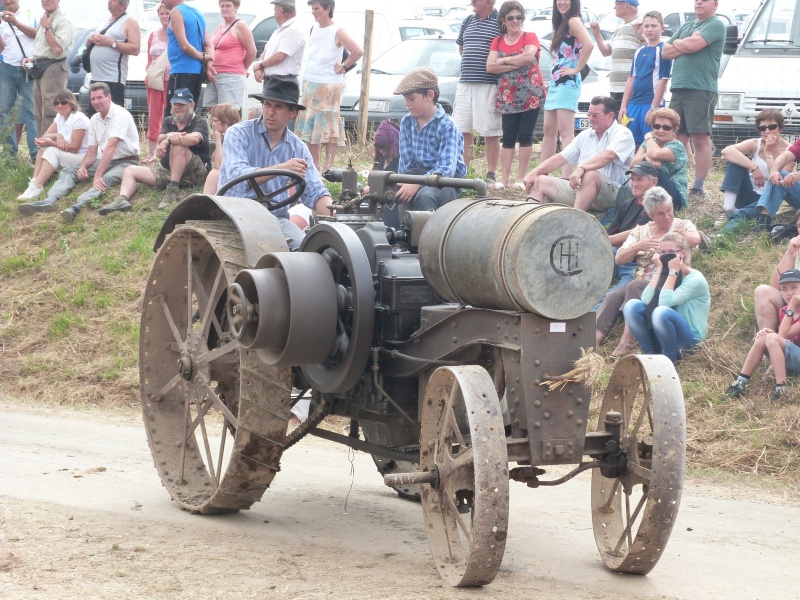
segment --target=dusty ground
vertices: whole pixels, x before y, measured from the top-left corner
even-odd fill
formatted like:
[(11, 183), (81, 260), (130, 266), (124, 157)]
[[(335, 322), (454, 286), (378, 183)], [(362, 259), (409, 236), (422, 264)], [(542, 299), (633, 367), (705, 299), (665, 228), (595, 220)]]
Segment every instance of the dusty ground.
[(0, 397), (0, 597), (5, 599), (54, 598), (442, 598), (633, 598), (740, 599), (796, 597), (796, 549), (800, 544), (800, 514), (797, 499), (774, 491), (753, 494), (746, 488), (689, 484), (672, 538), (661, 562), (648, 577), (619, 576), (603, 568), (591, 533), (587, 477), (554, 489), (531, 490), (512, 483), (510, 534), (502, 569), (494, 584), (478, 590), (454, 590), (442, 584), (430, 559), (419, 504), (401, 500), (382, 485), (368, 455), (356, 454), (351, 465), (346, 448), (309, 437), (287, 452), (272, 488), (252, 510), (224, 517), (196, 517), (176, 509), (158, 480), (137, 414), (25, 408)]

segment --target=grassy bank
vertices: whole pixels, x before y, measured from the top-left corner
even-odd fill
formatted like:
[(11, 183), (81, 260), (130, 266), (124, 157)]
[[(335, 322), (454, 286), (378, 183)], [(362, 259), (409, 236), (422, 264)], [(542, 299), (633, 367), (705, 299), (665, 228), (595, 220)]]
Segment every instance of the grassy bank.
[[(113, 406), (138, 404), (138, 342), (140, 301), (153, 257), (152, 245), (167, 213), (156, 209), (162, 194), (144, 189), (135, 197), (133, 212), (102, 217), (92, 208), (86, 208), (72, 225), (62, 224), (57, 212), (26, 218), (18, 214), (16, 196), (24, 190), (32, 169), (22, 162), (7, 162), (0, 167), (0, 391), (11, 397), (22, 397), (53, 404)], [(742, 475), (797, 486), (800, 482), (800, 406), (797, 382), (790, 379), (791, 391), (785, 402), (773, 405), (768, 398), (775, 380), (758, 371), (744, 399), (720, 404), (720, 395), (740, 369), (754, 333), (753, 288), (768, 280), (768, 274), (785, 249), (772, 246), (767, 236), (742, 235), (694, 255), (694, 266), (708, 278), (712, 295), (709, 339), (679, 366), (687, 405), (689, 466), (696, 471)], [(718, 165), (707, 183), (708, 198), (692, 201), (685, 215), (712, 236), (712, 223), (721, 205), (721, 193), (717, 191), (722, 172)], [(372, 164), (369, 150), (340, 155), (342, 167), (351, 159), (359, 171)], [(616, 345), (619, 327), (600, 351), (604, 356)], [(480, 155), (474, 163), (477, 173), (485, 172)], [(88, 186), (78, 185), (72, 198)], [(518, 197), (508, 190), (506, 198)], [(612, 368), (607, 365), (604, 381)], [(69, 205), (62, 200), (59, 210)]]

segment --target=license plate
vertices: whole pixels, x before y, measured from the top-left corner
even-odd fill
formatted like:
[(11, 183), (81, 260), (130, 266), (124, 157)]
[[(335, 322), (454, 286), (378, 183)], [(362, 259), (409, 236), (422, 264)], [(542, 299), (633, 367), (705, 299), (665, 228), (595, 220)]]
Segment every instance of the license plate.
[(587, 118), (580, 118), (576, 117), (575, 122), (575, 129), (577, 130), (581, 130), (588, 129), (589, 127), (589, 119)]
[(128, 98), (125, 98), (124, 101), (124, 108), (127, 110), (131, 110), (132, 108), (132, 99)]
[(790, 144), (794, 144), (795, 143), (800, 139), (800, 135), (784, 134), (780, 136)]

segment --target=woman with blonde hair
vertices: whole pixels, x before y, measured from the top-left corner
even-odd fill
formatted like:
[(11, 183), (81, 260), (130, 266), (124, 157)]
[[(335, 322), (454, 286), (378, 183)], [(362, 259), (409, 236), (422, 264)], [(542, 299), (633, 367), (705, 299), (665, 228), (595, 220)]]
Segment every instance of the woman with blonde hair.
[[(33, 177), (30, 181), (27, 189), (17, 199), (25, 201), (33, 200), (43, 194), (43, 187), (58, 170), (65, 167), (78, 167), (89, 148), (86, 133), (90, 119), (80, 111), (78, 103), (73, 93), (67, 89), (61, 89), (55, 95), (53, 101), (57, 113), (54, 121), (43, 135), (35, 139), (35, 144), (40, 150), (37, 155)], [(53, 205), (45, 201), (20, 205), (19, 210), (23, 215), (41, 211), (48, 212), (54, 210)]]
[(666, 190), (672, 198), (674, 210), (679, 210), (687, 205), (688, 173), (687, 175), (688, 159), (685, 148), (676, 137), (681, 121), (679, 114), (670, 108), (658, 108), (651, 113), (652, 131), (645, 134), (644, 141), (630, 164), (630, 168), (643, 161), (649, 162), (658, 169), (658, 185)]
[(707, 281), (701, 272), (691, 268), (691, 253), (685, 236), (678, 232), (669, 232), (661, 238), (658, 251), (653, 254), (652, 261), (654, 267), (652, 279), (641, 295), (641, 299), (628, 301), (623, 308), (624, 318), (644, 354), (663, 354), (675, 363), (707, 336), (710, 295)]
[(218, 187), (220, 169), (223, 158), (223, 147), (225, 134), (230, 126), (240, 122), (240, 114), (238, 109), (228, 103), (221, 103), (213, 107), (210, 112), (212, 131), (212, 138), (214, 145), (211, 161), (212, 168), (208, 174), (205, 183), (203, 193), (208, 194), (216, 194)]

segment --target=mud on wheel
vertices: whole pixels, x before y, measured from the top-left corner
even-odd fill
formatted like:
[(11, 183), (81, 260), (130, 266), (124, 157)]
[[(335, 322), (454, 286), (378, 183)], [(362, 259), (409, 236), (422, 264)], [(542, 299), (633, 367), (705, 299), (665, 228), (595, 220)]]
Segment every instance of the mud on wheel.
[(197, 222), (178, 227), (160, 247), (145, 290), (140, 335), (140, 384), (143, 414), (150, 448), (162, 482), (182, 508), (197, 513), (218, 513), (246, 509), (259, 500), (277, 472), (289, 416), (291, 382), (289, 368), (267, 368), (229, 334), (225, 304), (228, 286), (239, 269), (247, 268), (236, 228), (226, 222)]
[(612, 373), (601, 408), (598, 429), (602, 429), (607, 411), (616, 411), (622, 415), (621, 446), (626, 453), (627, 461), (624, 475), (614, 478), (605, 478), (597, 468), (593, 472), (591, 496), (594, 535), (602, 560), (612, 570), (645, 575), (654, 567), (661, 556), (669, 538), (678, 512), (683, 485), (685, 454), (685, 415), (683, 395), (677, 374), (670, 360), (662, 355), (632, 355), (621, 360)]

